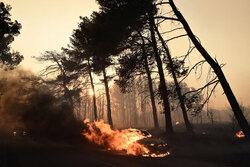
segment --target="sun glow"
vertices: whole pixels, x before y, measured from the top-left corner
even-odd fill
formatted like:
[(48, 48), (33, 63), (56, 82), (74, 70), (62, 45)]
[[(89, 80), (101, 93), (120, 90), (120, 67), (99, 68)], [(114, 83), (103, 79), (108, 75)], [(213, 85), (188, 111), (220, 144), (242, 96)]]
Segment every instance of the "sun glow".
[(94, 93), (92, 89), (89, 89), (89, 95), (92, 96), (94, 95)]

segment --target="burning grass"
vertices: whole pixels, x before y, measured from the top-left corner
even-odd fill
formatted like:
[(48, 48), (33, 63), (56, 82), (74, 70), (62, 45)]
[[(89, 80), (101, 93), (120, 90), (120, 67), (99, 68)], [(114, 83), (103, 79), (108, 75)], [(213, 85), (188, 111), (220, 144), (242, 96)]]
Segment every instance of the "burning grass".
[[(138, 142), (144, 139), (150, 138), (153, 136), (144, 134), (142, 131), (136, 129), (128, 128), (130, 129), (118, 130), (113, 130), (109, 124), (104, 123), (104, 120), (96, 121), (94, 123), (90, 123), (88, 118), (83, 122), (88, 125), (87, 126), (88, 128), (82, 132), (82, 136), (83, 135), (87, 138), (89, 142), (96, 144), (106, 149), (107, 150), (111, 150), (119, 152), (123, 152), (127, 155), (139, 156), (150, 157), (164, 157), (170, 154), (169, 152), (161, 153), (154, 153), (150, 151), (150, 148), (145, 145)], [(149, 145), (154, 145), (154, 142)]]

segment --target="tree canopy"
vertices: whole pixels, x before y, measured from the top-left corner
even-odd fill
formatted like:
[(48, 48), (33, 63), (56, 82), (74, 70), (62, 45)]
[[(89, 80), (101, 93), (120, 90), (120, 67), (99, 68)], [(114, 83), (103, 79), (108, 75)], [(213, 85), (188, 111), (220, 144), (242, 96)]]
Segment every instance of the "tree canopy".
[(10, 17), (12, 15), (10, 14), (11, 6), (9, 5), (5, 5), (2, 1), (0, 4), (0, 60), (3, 65), (6, 65), (12, 68), (17, 65), (23, 60), (23, 56), (18, 52), (16, 51), (12, 51), (10, 45), (14, 40), (14, 37), (20, 34), (21, 24), (16, 21), (12, 21)]

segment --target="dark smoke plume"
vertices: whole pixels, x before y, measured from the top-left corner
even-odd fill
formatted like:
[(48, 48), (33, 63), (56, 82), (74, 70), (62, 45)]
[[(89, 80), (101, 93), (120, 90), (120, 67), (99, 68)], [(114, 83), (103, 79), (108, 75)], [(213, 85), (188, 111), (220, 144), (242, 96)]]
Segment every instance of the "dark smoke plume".
[(13, 71), (1, 71), (0, 82), (0, 132), (10, 133), (15, 128), (19, 127), (23, 128), (27, 130), (28, 134), (34, 137), (46, 137), (50, 138), (61, 139), (76, 136), (80, 134), (81, 130), (80, 123), (74, 118), (73, 110), (70, 106), (64, 99), (59, 97), (55, 97), (53, 91), (49, 89), (47, 85), (43, 83), (41, 79), (30, 72), (21, 69), (17, 69)]

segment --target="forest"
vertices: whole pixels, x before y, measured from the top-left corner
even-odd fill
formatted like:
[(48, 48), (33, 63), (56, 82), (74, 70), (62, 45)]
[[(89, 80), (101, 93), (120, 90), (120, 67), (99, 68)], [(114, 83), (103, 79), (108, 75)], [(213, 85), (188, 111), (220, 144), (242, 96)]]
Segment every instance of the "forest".
[[(32, 165), (35, 161), (25, 162), (25, 156), (31, 154), (32, 148), (44, 147), (49, 150), (53, 148), (54, 154), (73, 159), (73, 155), (61, 155), (57, 149), (61, 150), (65, 147), (65, 143), (70, 143), (70, 149), (86, 158), (82, 160), (87, 162), (88, 156), (96, 159), (89, 162), (94, 166), (111, 166), (129, 166), (127, 161), (118, 156), (124, 156), (133, 162), (135, 166), (161, 166), (173, 163), (177, 166), (186, 165), (184, 160), (188, 159), (187, 164), (191, 166), (246, 166), (250, 165), (249, 157), (250, 153), (250, 125), (250, 107), (240, 103), (236, 97), (223, 71), (224, 64), (217, 61), (201, 43), (201, 39), (197, 37), (181, 12), (172, 0), (96, 0), (99, 10), (93, 12), (89, 17), (81, 15), (78, 24), (72, 31), (67, 47), (61, 45), (61, 50), (48, 50), (32, 58), (37, 62), (37, 66), (44, 66), (43, 70), (38, 74), (22, 69), (19, 65), (26, 56), (21, 53), (12, 49), (11, 44), (22, 31), (22, 24), (15, 20), (11, 19), (11, 6), (0, 1), (0, 59), (1, 63), (0, 86), (0, 128), (1, 148), (8, 151), (1, 151), (0, 164), (8, 164), (12, 166)], [(213, 108), (209, 106), (211, 100), (216, 100), (215, 93), (220, 86), (229, 105), (225, 110)], [(85, 154), (75, 150), (75, 146), (87, 150)], [(104, 149), (106, 153), (100, 153), (95, 150)], [(181, 50), (179, 55), (172, 50)], [(35, 149), (37, 154), (42, 154), (39, 149)], [(202, 83), (198, 88), (194, 82)], [(140, 158), (131, 160), (132, 155)], [(98, 155), (105, 157), (97, 160)], [(52, 163), (46, 166), (58, 166)], [(193, 76), (197, 80), (189, 80)], [(17, 158), (24, 151), (24, 155)], [(107, 164), (100, 164), (101, 160)], [(193, 163), (190, 159), (197, 160)], [(141, 158), (147, 156), (147, 160)], [(162, 157), (156, 159), (152, 157)]]

